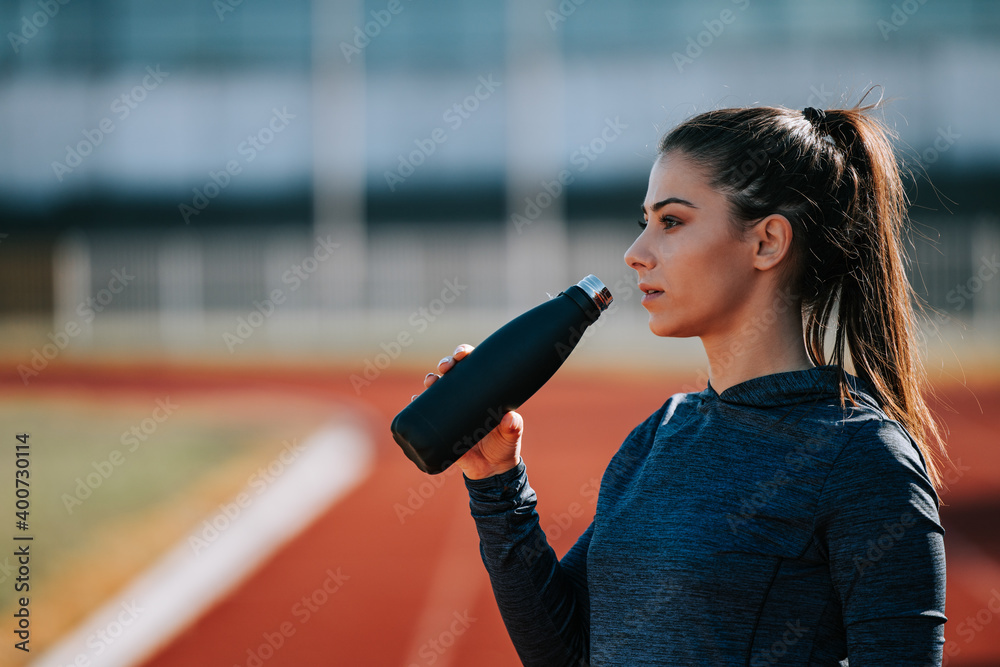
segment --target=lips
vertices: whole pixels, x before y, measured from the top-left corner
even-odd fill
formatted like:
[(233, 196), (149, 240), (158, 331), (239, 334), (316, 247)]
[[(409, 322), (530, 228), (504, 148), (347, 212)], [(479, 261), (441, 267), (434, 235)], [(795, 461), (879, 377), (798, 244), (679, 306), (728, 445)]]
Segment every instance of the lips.
[(661, 296), (664, 292), (655, 287), (646, 283), (639, 283), (639, 287), (643, 294), (641, 302), (644, 306), (655, 300)]

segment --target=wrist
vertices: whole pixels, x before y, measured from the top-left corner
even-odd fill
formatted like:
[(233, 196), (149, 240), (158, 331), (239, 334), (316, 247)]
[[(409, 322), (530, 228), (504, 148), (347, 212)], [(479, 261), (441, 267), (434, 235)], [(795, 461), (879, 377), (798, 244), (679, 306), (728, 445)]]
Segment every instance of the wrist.
[(480, 480), (501, 475), (514, 469), (521, 463), (521, 456), (515, 455), (514, 459), (499, 463), (479, 466), (475, 465), (462, 468), (463, 474), (468, 480)]
[(468, 492), (473, 516), (477, 518), (502, 514), (516, 508), (535, 504), (535, 494), (528, 484), (526, 470), (522, 459), (515, 467), (505, 472), (480, 479), (464, 478), (464, 483)]

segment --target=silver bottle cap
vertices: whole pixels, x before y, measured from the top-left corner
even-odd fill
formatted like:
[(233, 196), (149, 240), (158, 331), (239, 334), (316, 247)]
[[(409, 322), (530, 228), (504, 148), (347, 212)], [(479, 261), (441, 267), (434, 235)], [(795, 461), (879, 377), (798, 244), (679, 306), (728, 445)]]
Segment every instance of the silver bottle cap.
[(602, 312), (607, 309), (613, 299), (612, 295), (606, 286), (595, 275), (591, 274), (583, 279), (577, 284)]

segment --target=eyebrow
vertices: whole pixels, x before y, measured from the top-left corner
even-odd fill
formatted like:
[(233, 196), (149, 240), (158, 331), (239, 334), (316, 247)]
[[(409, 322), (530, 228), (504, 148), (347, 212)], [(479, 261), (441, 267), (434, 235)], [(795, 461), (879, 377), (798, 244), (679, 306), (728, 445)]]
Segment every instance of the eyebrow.
[[(697, 209), (698, 207), (686, 200), (676, 197), (671, 197), (655, 203), (651, 206), (650, 211), (655, 212), (666, 205), (673, 204), (680, 204), (688, 207)], [(644, 203), (640, 207), (641, 211), (645, 214), (646, 210)]]

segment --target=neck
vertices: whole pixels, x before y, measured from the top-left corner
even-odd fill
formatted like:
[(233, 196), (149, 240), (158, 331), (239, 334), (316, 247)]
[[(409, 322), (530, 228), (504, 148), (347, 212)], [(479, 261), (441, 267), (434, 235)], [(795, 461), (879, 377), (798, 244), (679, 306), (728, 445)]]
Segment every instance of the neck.
[(772, 322), (768, 324), (761, 323), (761, 318), (751, 319), (742, 319), (740, 325), (722, 333), (701, 336), (709, 362), (709, 378), (714, 389), (719, 393), (730, 387), (753, 378), (776, 373), (808, 369), (814, 367), (805, 346), (800, 310), (796, 304), (790, 306)]

